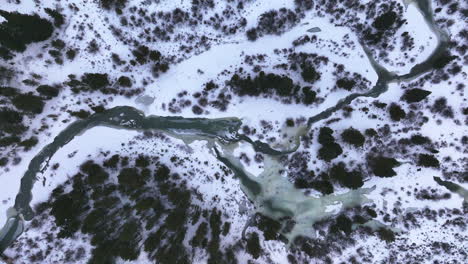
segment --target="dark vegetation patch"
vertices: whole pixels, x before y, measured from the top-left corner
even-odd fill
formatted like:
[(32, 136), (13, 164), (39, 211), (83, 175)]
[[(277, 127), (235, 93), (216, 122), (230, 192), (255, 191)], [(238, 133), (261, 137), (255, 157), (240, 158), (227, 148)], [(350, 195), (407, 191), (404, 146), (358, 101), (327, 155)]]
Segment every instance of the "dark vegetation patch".
[(454, 115), (452, 107), (447, 104), (447, 99), (444, 97), (440, 97), (434, 101), (434, 103), (431, 108), (430, 107), (432, 113), (436, 113), (446, 118), (454, 118)]
[(397, 19), (397, 14), (393, 11), (389, 11), (387, 12), (386, 12), (377, 17), (372, 24), (372, 26), (378, 30), (386, 30), (393, 26)]
[(99, 0), (100, 5), (105, 9), (120, 8), (124, 8), (127, 3), (127, 0)]
[(351, 171), (351, 172), (347, 170), (344, 163), (340, 162), (340, 163), (334, 165), (331, 169), (329, 173), (331, 179), (337, 182), (341, 185), (348, 188), (352, 189), (356, 189), (362, 186), (363, 184), (363, 178), (361, 172), (357, 170)]
[[(201, 231), (197, 231), (192, 240), (192, 245), (199, 247), (209, 255), (210, 263), (226, 263), (227, 253), (220, 248), (221, 227), (225, 222), (216, 208), (201, 208), (195, 203), (196, 191), (188, 189), (179, 176), (173, 173), (163, 164), (154, 164), (147, 156), (139, 156), (135, 161), (136, 167), (119, 167), (119, 161), (129, 159), (115, 155), (102, 165), (114, 168), (114, 171), (109, 173), (103, 166), (91, 161), (87, 161), (80, 166), (81, 172), (76, 175), (64, 186), (60, 186), (55, 189), (48, 205), (59, 229), (58, 237), (69, 237), (81, 232), (91, 236), (91, 243), (94, 247), (89, 263), (105, 263), (114, 261), (118, 257), (127, 260), (135, 260), (141, 254), (141, 250), (145, 250), (151, 260), (156, 260), (160, 263), (190, 263), (192, 251), (184, 246), (183, 241), (187, 235), (188, 227), (200, 225)], [(117, 174), (118, 184), (114, 184), (115, 168), (119, 170)], [(70, 191), (64, 191), (66, 185), (72, 185)], [(206, 242), (200, 237), (207, 235)], [(256, 243), (255, 238), (248, 243)]]
[[(338, 0), (322, 1), (314, 5), (311, 1), (301, 0), (296, 0), (295, 2), (298, 12), (302, 13), (312, 8), (319, 14), (328, 14), (329, 19), (332, 24), (340, 25), (345, 25), (355, 32), (358, 36), (366, 45), (377, 49), (378, 56), (384, 58), (388, 55), (388, 51), (395, 49), (392, 41), (398, 37), (395, 35), (399, 28), (406, 22), (403, 18), (404, 8), (402, 4), (392, 1), (388, 2), (382, 1), (375, 1), (362, 5), (358, 0), (346, 1), (336, 1)], [(360, 18), (358, 14), (363, 14), (365, 18)]]
[(350, 91), (351, 91), (354, 86), (355, 86), (356, 82), (353, 80), (346, 78), (342, 78), (338, 80), (337, 81), (336, 83), (337, 87)]
[(394, 121), (399, 121), (405, 118), (406, 117), (406, 113), (400, 106), (395, 103), (392, 103), (389, 108), (390, 118)]
[(38, 142), (38, 138), (34, 136), (33, 136), (28, 139), (21, 141), (18, 145), (22, 147), (26, 150), (28, 150), (35, 146)]
[(436, 159), (434, 155), (426, 154), (420, 154), (418, 158), (418, 163), (417, 161), (418, 166), (429, 167), (439, 168), (440, 164), (438, 160)]
[[(184, 108), (190, 106), (195, 114), (201, 114), (203, 109), (209, 105), (224, 112), (234, 95), (266, 98), (270, 98), (285, 104), (302, 104), (306, 105), (319, 104), (323, 102), (324, 98), (318, 97), (319, 90), (338, 89), (337, 86), (323, 88), (317, 84), (322, 75), (319, 70), (325, 67), (331, 67), (333, 74), (337, 80), (352, 80), (353, 86), (345, 88), (351, 90), (363, 90), (369, 87), (370, 82), (362, 76), (356, 73), (345, 71), (345, 66), (341, 64), (331, 63), (327, 57), (312, 53), (295, 52), (292, 50), (285, 50), (275, 51), (275, 54), (284, 56), (288, 61), (288, 63), (279, 64), (267, 69), (264, 65), (268, 56), (264, 54), (248, 55), (244, 56), (244, 62), (252, 70), (247, 70), (243, 67), (236, 69), (234, 73), (228, 79), (225, 84), (230, 88), (229, 92), (219, 89), (220, 86), (213, 81), (206, 83), (203, 91), (191, 94), (197, 102), (194, 107), (191, 101), (187, 101), (182, 93), (178, 95), (179, 99), (174, 98), (169, 104), (169, 110), (174, 113), (178, 113)], [(218, 75), (223, 77), (229, 74), (228, 72), (223, 72)], [(279, 69), (282, 74), (277, 73)]]
[(259, 238), (258, 233), (254, 232), (253, 231), (247, 240), (247, 248), (246, 246), (247, 251), (254, 259), (258, 259), (260, 256), (262, 252), (262, 250), (260, 246), (260, 242)]
[(246, 34), (248, 39), (254, 42), (256, 39), (265, 35), (279, 35), (283, 33), (288, 29), (294, 26), (299, 22), (300, 18), (295, 12), (289, 9), (283, 8), (278, 9), (280, 10), (271, 10), (262, 14), (259, 16), (257, 26), (248, 30)]
[(31, 93), (28, 93), (24, 94), (20, 94), (14, 97), (12, 100), (13, 105), (18, 109), (28, 113), (38, 114), (42, 113), (45, 104), (42, 98)]
[(233, 89), (235, 93), (241, 96), (257, 96), (264, 95), (266, 96), (275, 94), (282, 97), (286, 97), (291, 96), (298, 93), (300, 89), (299, 85), (295, 85), (292, 79), (284, 75), (278, 75), (271, 73), (266, 73), (262, 71), (258, 75), (253, 78), (249, 75), (243, 78), (239, 74), (234, 74), (231, 79), (228, 83)]
[[(142, 88), (132, 88), (132, 82), (130, 78), (125, 76), (121, 76), (118, 80), (114, 80), (106, 73), (86, 73), (81, 76), (80, 81), (73, 75), (69, 75), (70, 80), (64, 83), (66, 86), (70, 87), (72, 92), (76, 94), (88, 92), (100, 92), (107, 95), (123, 95), (129, 97), (142, 93)], [(118, 85), (113, 84), (115, 81)]]
[(395, 241), (395, 234), (392, 230), (385, 228), (379, 228), (377, 231), (378, 237), (383, 240), (387, 242), (388, 243)]
[(334, 192), (334, 188), (327, 174), (323, 173), (317, 176), (315, 175), (314, 171), (308, 169), (308, 164), (311, 159), (309, 152), (295, 152), (290, 158), (288, 162), (289, 177), (292, 178), (295, 187), (299, 189), (308, 189), (312, 188), (324, 194), (330, 194)]
[(429, 200), (436, 201), (449, 199), (451, 198), (451, 194), (447, 192), (443, 193), (441, 193), (437, 190), (432, 188), (430, 189), (425, 189), (419, 190), (416, 192), (415, 193), (415, 197), (420, 200)]
[(129, 77), (125, 76), (120, 76), (118, 80), (118, 84), (123, 87), (132, 87), (132, 81)]
[(7, 127), (12, 126), (14, 126), (20, 124), (22, 124), (23, 119), (23, 115), (21, 113), (9, 108), (0, 108), (0, 128), (1, 130), (10, 129)]
[(430, 138), (417, 134), (411, 136), (410, 140), (412, 144), (419, 145), (427, 144), (431, 143), (431, 142)]
[(436, 69), (441, 69), (448, 65), (451, 62), (457, 58), (457, 56), (452, 56), (449, 54), (445, 54), (437, 58), (435, 62), (433, 63), (433, 67)]
[(419, 102), (423, 100), (429, 95), (433, 92), (417, 88), (415, 88), (413, 89), (406, 90), (402, 98), (404, 100), (409, 103), (412, 103)]
[(40, 17), (36, 14), (32, 15), (21, 14), (16, 12), (11, 13), (6, 11), (0, 10), (0, 15), (7, 20), (0, 25), (0, 44), (4, 47), (13, 51), (19, 52), (23, 52), (28, 44), (35, 42), (43, 41), (47, 39), (52, 35), (54, 28), (52, 24), (47, 20)]
[(91, 113), (85, 110), (82, 109), (78, 111), (67, 111), (69, 112), (71, 116), (77, 117), (81, 119), (85, 119), (90, 116)]
[(59, 11), (48, 8), (45, 8), (44, 10), (49, 16), (53, 18), (54, 22), (54, 26), (58, 28), (62, 26), (65, 22), (65, 18)]
[(322, 145), (318, 152), (318, 158), (328, 162), (334, 159), (343, 153), (343, 151), (341, 147), (338, 143), (335, 142), (335, 139), (332, 134), (333, 134), (333, 130), (331, 128), (327, 127), (322, 127), (319, 132), (318, 142)]
[(94, 91), (104, 88), (110, 84), (108, 79), (108, 75), (107, 74), (93, 73), (86, 73), (81, 77), (81, 81), (86, 84), (87, 84), (90, 89)]
[(11, 136), (7, 136), (0, 138), (0, 147), (4, 147), (12, 145), (20, 142), (20, 138), (17, 136), (13, 135)]
[(360, 131), (351, 127), (347, 129), (342, 132), (341, 136), (344, 142), (348, 143), (354, 146), (359, 147), (363, 146), (364, 142), (365, 142), (365, 138)]
[(37, 92), (42, 95), (48, 97), (57, 97), (59, 94), (59, 89), (55, 87), (47, 85), (41, 85), (36, 88)]
[[(378, 232), (374, 232), (370, 229), (365, 227), (360, 226), (376, 217), (376, 213), (373, 209), (367, 207), (360, 207), (350, 208), (335, 216), (328, 220), (316, 223), (313, 226), (316, 231), (324, 237), (311, 238), (304, 235), (300, 235), (296, 237), (291, 246), (291, 250), (295, 253), (294, 258), (296, 262), (291, 263), (332, 263), (331, 257), (334, 253), (343, 252), (343, 249), (353, 245), (357, 242), (354, 238), (354, 233), (361, 237), (376, 236), (386, 241), (386, 237), (380, 236)], [(392, 243), (390, 238), (389, 243)]]
[(396, 172), (392, 169), (395, 167), (399, 166), (400, 164), (396, 159), (383, 156), (375, 156), (377, 157), (372, 157), (368, 158), (368, 165), (370, 166), (371, 170), (376, 176), (383, 177), (392, 177), (396, 175)]

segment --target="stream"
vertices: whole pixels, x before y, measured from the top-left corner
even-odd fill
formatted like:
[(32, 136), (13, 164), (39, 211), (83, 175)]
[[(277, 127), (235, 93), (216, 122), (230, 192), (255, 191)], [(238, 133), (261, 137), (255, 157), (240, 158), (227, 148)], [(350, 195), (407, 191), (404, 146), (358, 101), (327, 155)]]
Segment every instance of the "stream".
[[(388, 89), (388, 83), (411, 80), (433, 69), (434, 62), (446, 53), (449, 38), (448, 34), (436, 25), (432, 13), (430, 0), (416, 0), (412, 2), (417, 5), (428, 25), (437, 38), (438, 45), (431, 55), (423, 62), (414, 66), (408, 74), (398, 75), (389, 72), (374, 60), (370, 51), (361, 43), (367, 56), (378, 76), (377, 84), (366, 93), (354, 93), (341, 100), (334, 106), (308, 119), (307, 128), (299, 131), (296, 135), (292, 146), (285, 150), (272, 149), (268, 144), (259, 141), (255, 141), (244, 135), (238, 133), (243, 123), (237, 118), (224, 118), (218, 119), (146, 116), (140, 110), (127, 106), (119, 106), (91, 116), (87, 119), (76, 121), (63, 130), (30, 161), (28, 168), (21, 179), (20, 189), (16, 197), (14, 207), (7, 211), (8, 220), (0, 232), (0, 255), (24, 230), (24, 221), (29, 221), (35, 216), (30, 204), (32, 197), (31, 191), (37, 179), (36, 175), (45, 170), (49, 161), (58, 150), (79, 135), (96, 126), (105, 126), (117, 129), (136, 130), (158, 130), (185, 141), (199, 139), (208, 141), (213, 153), (217, 159), (231, 169), (239, 179), (243, 191), (259, 212), (275, 219), (290, 218), (296, 222), (295, 228), (286, 235), (290, 240), (299, 234), (309, 234), (313, 237), (312, 223), (330, 216), (333, 212), (327, 212), (327, 206), (339, 204), (343, 207), (351, 207), (369, 202), (365, 195), (373, 190), (373, 188), (363, 188), (336, 195), (326, 195), (319, 198), (306, 196), (278, 172), (284, 169), (279, 161), (279, 156), (294, 152), (300, 146), (300, 137), (310, 129), (314, 123), (327, 118), (359, 97), (377, 97)], [(245, 170), (238, 159), (234, 157), (233, 152), (237, 145), (241, 141), (251, 144), (255, 151), (263, 153), (265, 157), (265, 170), (256, 178)]]

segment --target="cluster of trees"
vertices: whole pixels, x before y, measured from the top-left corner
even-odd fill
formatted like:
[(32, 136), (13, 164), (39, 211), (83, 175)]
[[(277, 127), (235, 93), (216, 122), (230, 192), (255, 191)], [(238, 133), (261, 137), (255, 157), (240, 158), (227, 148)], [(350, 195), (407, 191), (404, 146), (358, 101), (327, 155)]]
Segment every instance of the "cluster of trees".
[[(29, 15), (16, 12), (8, 12), (0, 9), (0, 15), (7, 20), (0, 24), (0, 54), (3, 59), (11, 59), (14, 55), (10, 52), (23, 52), (29, 44), (46, 40), (51, 37), (54, 30), (53, 24), (47, 20), (38, 16), (37, 14)], [(50, 10), (48, 13), (52, 14), (57, 17), (57, 13)]]
[(155, 50), (150, 50), (147, 46), (143, 45), (141, 45), (131, 52), (135, 57), (136, 62), (131, 60), (131, 64), (134, 65), (138, 62), (138, 63), (142, 65), (147, 63), (149, 61), (159, 61), (161, 58), (161, 54), (159, 51)]
[(64, 83), (71, 88), (72, 92), (76, 93), (89, 92), (96, 92), (98, 91), (104, 94), (124, 95), (129, 96), (140, 93), (142, 91), (139, 89), (130, 89), (133, 84), (131, 79), (126, 76), (122, 76), (117, 79), (116, 84), (118, 85), (111, 85), (111, 81), (112, 81), (107, 73), (86, 73), (81, 76), (80, 80), (76, 79), (75, 76), (69, 76), (70, 80)]
[(122, 8), (126, 6), (127, 0), (99, 0), (99, 2), (104, 9), (118, 8)]
[(360, 131), (351, 127), (351, 128), (346, 129), (342, 132), (341, 136), (344, 142), (348, 143), (356, 147), (362, 147), (365, 141), (365, 138)]
[(329, 174), (331, 179), (338, 182), (340, 184), (345, 187), (352, 189), (356, 189), (362, 186), (363, 184), (363, 178), (361, 172), (358, 170), (348, 171), (346, 168), (344, 163), (340, 162), (340, 163), (334, 165), (330, 170)]
[[(307, 171), (309, 173), (294, 173), (296, 176), (294, 180), (295, 187), (300, 189), (311, 188), (319, 191), (324, 194), (330, 194), (334, 192), (334, 188), (332, 182), (338, 183), (342, 186), (353, 189), (360, 188), (363, 184), (363, 176), (360, 170), (356, 169), (357, 170), (348, 171), (344, 163), (340, 162), (332, 166), (328, 173), (323, 172), (316, 178), (314, 171), (309, 171), (307, 170), (307, 166), (302, 166), (302, 171)], [(336, 142), (333, 136), (333, 130), (328, 127), (322, 127), (319, 131), (318, 141), (322, 146), (318, 152), (318, 158), (328, 162), (336, 158), (343, 153), (341, 146)], [(341, 134), (342, 140), (354, 146), (359, 147), (363, 146), (366, 138), (359, 131), (351, 127), (352, 128), (345, 129)]]
[(444, 97), (438, 97), (434, 102), (434, 103), (431, 108), (431, 112), (434, 113), (440, 114), (442, 116), (446, 118), (453, 118), (454, 116), (453, 110), (451, 106), (447, 104), (447, 99)]
[(141, 45), (131, 52), (135, 56), (135, 60), (131, 60), (130, 62), (134, 67), (137, 63), (141, 65), (151, 62), (153, 64), (152, 68), (152, 72), (156, 77), (161, 73), (166, 73), (169, 69), (169, 58), (163, 57), (159, 51), (150, 49), (146, 45)]
[(391, 33), (388, 32), (394, 32), (404, 24), (405, 20), (400, 17), (401, 12), (397, 7), (389, 6), (388, 10), (383, 12), (375, 18), (370, 27), (367, 27), (363, 32), (363, 36), (367, 44), (371, 45), (375, 45), (379, 44), (383, 47), (387, 47), (388, 43), (383, 42)]
[(330, 176), (326, 173), (322, 173), (317, 177), (316, 177), (314, 172), (312, 171), (311, 170), (309, 175), (301, 175), (295, 179), (294, 184), (295, 187), (299, 189), (310, 189), (308, 188), (314, 189), (320, 192), (325, 195), (330, 194), (334, 192), (334, 187), (330, 180)]
[(394, 121), (399, 121), (405, 118), (406, 118), (406, 113), (398, 104), (394, 103), (393, 103), (389, 106), (388, 110), (390, 115), (390, 118)]
[(34, 93), (28, 92), (30, 93), (19, 94), (14, 97), (13, 98), (11, 102), (18, 109), (23, 111), (27, 113), (39, 114), (42, 113), (45, 104), (42, 97), (32, 94)]
[(283, 33), (288, 29), (295, 25), (299, 22), (300, 18), (295, 12), (289, 9), (283, 8), (278, 9), (280, 10), (271, 10), (260, 15), (259, 17), (257, 26), (248, 30), (246, 33), (249, 40), (254, 41), (259, 37), (266, 35), (279, 35)]
[(320, 159), (328, 162), (336, 158), (343, 153), (343, 151), (341, 147), (338, 143), (335, 142), (335, 139), (332, 134), (333, 134), (333, 130), (331, 128), (327, 127), (321, 127), (319, 133), (318, 141), (322, 146), (318, 152), (318, 158)]
[(0, 31), (0, 43), (7, 48), (12, 50), (21, 52), (25, 50), (27, 45), (34, 42), (44, 41), (52, 35), (54, 29), (51, 23), (35, 14), (36, 15), (28, 15), (0, 10), (0, 15), (7, 20), (1, 24)]
[[(404, 7), (397, 2), (375, 1), (369, 4), (363, 5), (358, 1), (354, 0), (346, 1), (334, 0), (322, 1), (320, 4), (314, 5), (313, 1), (303, 0), (295, 0), (296, 10), (297, 14), (303, 14), (315, 6), (315, 8), (318, 12), (326, 14), (331, 17), (330, 21), (337, 25), (346, 25), (356, 32), (367, 45), (377, 46), (384, 50), (392, 46), (390, 44), (397, 37), (395, 35), (399, 28), (406, 22), (403, 18)], [(387, 56), (382, 51), (381, 56)], [(374, 18), (374, 20), (368, 18)]]
[(336, 84), (338, 88), (340, 88), (344, 89), (348, 91), (351, 91), (352, 89), (356, 84), (357, 83), (353, 80), (348, 78), (341, 78), (337, 80)]
[(42, 113), (45, 105), (45, 101), (51, 99), (59, 95), (59, 90), (58, 88), (46, 85), (41, 85), (36, 88), (38, 95), (32, 92), (21, 93), (19, 89), (11, 87), (0, 87), (0, 96), (3, 96), (2, 100), (7, 104), (10, 103), (13, 107), (9, 107), (5, 106), (0, 108), (0, 147), (6, 147), (15, 144), (24, 148), (24, 150), (28, 150), (38, 143), (36, 136), (21, 140), (21, 136), (27, 131), (27, 127), (23, 123), (24, 117), (25, 115), (32, 116)]
[(368, 157), (368, 164), (375, 175), (379, 177), (392, 177), (396, 175), (396, 172), (392, 169), (395, 167), (399, 166), (400, 164), (396, 159), (383, 156), (377, 156), (373, 157)]
[[(80, 165), (80, 172), (62, 186), (56, 188), (45, 208), (50, 208), (50, 212), (59, 228), (59, 237), (70, 237), (79, 232), (91, 236), (91, 243), (94, 247), (89, 263), (111, 263), (118, 257), (127, 260), (136, 260), (143, 249), (148, 254), (149, 258), (163, 264), (184, 263), (191, 263), (194, 252), (191, 248), (186, 248), (184, 242), (187, 238), (190, 245), (206, 253), (209, 263), (236, 263), (234, 245), (222, 248), (222, 238), (230, 233), (230, 222), (223, 220), (223, 213), (215, 207), (207, 203), (201, 207), (199, 201), (194, 203), (193, 190), (188, 189), (182, 179), (176, 175), (165, 165), (156, 163), (150, 157), (141, 155), (132, 159), (114, 154), (100, 165), (90, 160)], [(241, 245), (254, 258), (258, 258), (262, 252), (258, 233), (251, 233), (247, 238), (239, 242), (234, 242), (237, 246)], [(278, 230), (265, 225), (263, 220), (262, 228), (266, 228), (267, 237), (276, 238)], [(191, 226), (195, 228), (195, 233), (188, 237), (188, 230)], [(118, 178), (115, 184), (114, 177)]]
[(316, 92), (312, 90), (312, 88), (308, 86), (302, 88), (298, 85), (294, 83), (292, 79), (284, 75), (279, 75), (272, 73), (266, 73), (262, 71), (258, 73), (258, 75), (252, 78), (249, 74), (244, 78), (237, 73), (233, 75), (228, 83), (233, 89), (235, 93), (241, 96), (271, 96), (275, 94), (283, 98), (292, 98), (297, 102), (301, 102), (308, 105), (315, 101), (316, 96)]

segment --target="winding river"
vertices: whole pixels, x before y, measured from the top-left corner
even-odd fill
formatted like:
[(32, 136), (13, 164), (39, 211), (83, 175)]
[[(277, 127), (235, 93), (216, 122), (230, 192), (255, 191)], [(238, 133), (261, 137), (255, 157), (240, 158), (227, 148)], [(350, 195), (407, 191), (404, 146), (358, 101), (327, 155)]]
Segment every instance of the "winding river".
[[(340, 101), (334, 106), (308, 119), (307, 128), (300, 131), (296, 136), (293, 146), (286, 150), (275, 150), (265, 143), (253, 140), (239, 132), (242, 122), (237, 118), (210, 119), (174, 117), (146, 116), (140, 111), (134, 108), (126, 106), (116, 107), (75, 122), (62, 131), (30, 161), (28, 168), (21, 179), (20, 189), (16, 197), (14, 207), (7, 210), (8, 220), (0, 232), (0, 254), (22, 233), (24, 226), (24, 221), (30, 221), (34, 216), (30, 203), (32, 199), (31, 191), (36, 179), (36, 175), (44, 169), (48, 162), (57, 151), (77, 136), (89, 129), (98, 126), (108, 126), (116, 129), (139, 130), (159, 130), (172, 136), (184, 139), (191, 137), (207, 140), (218, 160), (230, 168), (239, 178), (242, 189), (258, 211), (275, 219), (289, 217), (296, 222), (294, 229), (286, 235), (290, 240), (298, 234), (314, 234), (311, 223), (328, 217), (333, 214), (326, 210), (327, 206), (340, 203), (342, 207), (351, 207), (362, 204), (368, 201), (365, 195), (373, 190), (364, 188), (337, 195), (328, 195), (318, 198), (306, 196), (278, 172), (282, 167), (278, 160), (279, 156), (294, 152), (299, 146), (300, 136), (311, 128), (313, 124), (330, 116), (336, 111), (349, 104), (358, 97), (377, 97), (388, 89), (388, 83), (411, 80), (433, 69), (433, 63), (446, 53), (449, 38), (448, 34), (436, 25), (432, 13), (430, 0), (416, 0), (412, 2), (417, 6), (424, 17), (429, 27), (436, 36), (438, 41), (438, 45), (431, 55), (423, 62), (414, 66), (408, 74), (398, 75), (389, 72), (378, 64), (372, 57), (371, 52), (363, 46), (366, 54), (378, 76), (377, 84), (369, 92), (352, 94)], [(251, 144), (256, 151), (265, 154), (265, 169), (259, 176), (255, 177), (246, 171), (232, 153), (237, 143), (242, 141)]]

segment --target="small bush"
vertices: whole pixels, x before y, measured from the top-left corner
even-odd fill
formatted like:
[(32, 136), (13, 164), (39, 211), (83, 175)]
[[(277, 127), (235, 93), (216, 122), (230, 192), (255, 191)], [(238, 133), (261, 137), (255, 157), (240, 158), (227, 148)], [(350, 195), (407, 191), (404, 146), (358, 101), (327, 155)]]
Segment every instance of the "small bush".
[(352, 232), (352, 221), (346, 216), (342, 214), (338, 216), (334, 224), (331, 228), (332, 228), (332, 231), (336, 231), (335, 232), (339, 230), (343, 231), (344, 233), (348, 235), (349, 234)]
[(143, 167), (148, 167), (150, 163), (150, 161), (148, 156), (140, 155), (139, 155), (135, 161), (135, 166), (145, 168)]
[(256, 29), (254, 28), (248, 29), (246, 33), (248, 40), (253, 41), (254, 41), (258, 38), (258, 34)]
[(311, 83), (313, 83), (318, 80), (319, 80), (321, 76), (311, 65), (307, 64), (302, 64), (304, 65), (301, 65), (302, 70), (301, 75), (304, 81)]
[(247, 243), (246, 248), (248, 253), (255, 259), (259, 258), (262, 251), (260, 244), (258, 233), (254, 232), (253, 232), (249, 238), (247, 239)]
[(379, 157), (375, 157), (370, 159), (369, 162), (369, 166), (371, 167), (372, 171), (376, 176), (383, 177), (391, 177), (396, 175), (396, 172), (392, 169), (395, 167), (399, 165), (400, 163), (396, 160), (397, 159), (380, 156)]
[(109, 159), (107, 160), (102, 164), (106, 167), (113, 168), (117, 168), (118, 162), (119, 164), (120, 156), (118, 154), (116, 154), (114, 155)]
[(429, 143), (431, 143), (431, 140), (427, 137), (426, 137), (419, 135), (415, 134), (417, 135), (413, 135), (410, 139), (411, 143), (417, 145), (421, 145)]
[(321, 147), (323, 148), (320, 148), (318, 154), (318, 158), (320, 159), (328, 162), (336, 158), (343, 153), (343, 151), (340, 145), (336, 143), (329, 143), (331, 144), (326, 144)]
[(315, 101), (316, 97), (316, 92), (311, 89), (313, 88), (309, 87), (304, 87), (302, 88), (303, 96), (302, 101), (305, 105), (309, 105), (313, 103)]
[(1, 157), (0, 160), (0, 167), (5, 167), (8, 163), (9, 159), (6, 157)]
[(395, 236), (394, 232), (386, 228), (379, 228), (377, 231), (378, 237), (388, 243), (395, 241)]
[(409, 103), (412, 103), (419, 102), (423, 100), (429, 95), (433, 92), (417, 88), (413, 88), (415, 89), (406, 90), (406, 91), (402, 97), (402, 99)]
[(333, 131), (331, 128), (327, 127), (321, 127), (319, 133), (318, 142), (323, 145), (326, 144), (335, 142), (335, 138), (332, 136), (333, 132)]
[(440, 164), (439, 162), (435, 157), (435, 156), (428, 154), (420, 154), (419, 157), (418, 162), (418, 166), (439, 168)]
[(340, 78), (336, 83), (337, 87), (344, 89), (348, 91), (351, 91), (354, 86), (357, 83), (353, 80), (351, 80), (347, 78)]
[(36, 88), (37, 92), (44, 96), (51, 97), (57, 97), (59, 93), (59, 89), (58, 88), (47, 85), (40, 85), (40, 86)]
[(104, 88), (110, 84), (108, 79), (108, 75), (106, 74), (92, 73), (86, 73), (82, 76), (81, 81), (89, 86), (92, 90), (96, 90)]
[(127, 0), (99, 0), (100, 3), (102, 7), (106, 9), (110, 9), (114, 7), (117, 7), (122, 8), (126, 6)]
[(87, 118), (89, 117), (91, 113), (85, 110), (82, 109), (78, 111), (69, 111), (70, 115), (76, 117), (83, 119)]
[(393, 121), (400, 121), (400, 120), (405, 118), (406, 116), (406, 114), (404, 110), (398, 105), (394, 103), (393, 102), (389, 108), (389, 110), (390, 116)]
[(123, 87), (132, 87), (132, 82), (130, 78), (126, 76), (120, 76), (118, 80), (118, 84)]
[(28, 150), (33, 147), (37, 145), (38, 141), (38, 138), (34, 136), (30, 138), (19, 143), (19, 145), (23, 147), (27, 150)]
[(361, 133), (360, 131), (355, 129), (351, 127), (343, 131), (341, 135), (342, 139), (347, 143), (348, 143), (357, 147), (362, 147), (365, 141), (365, 138)]

